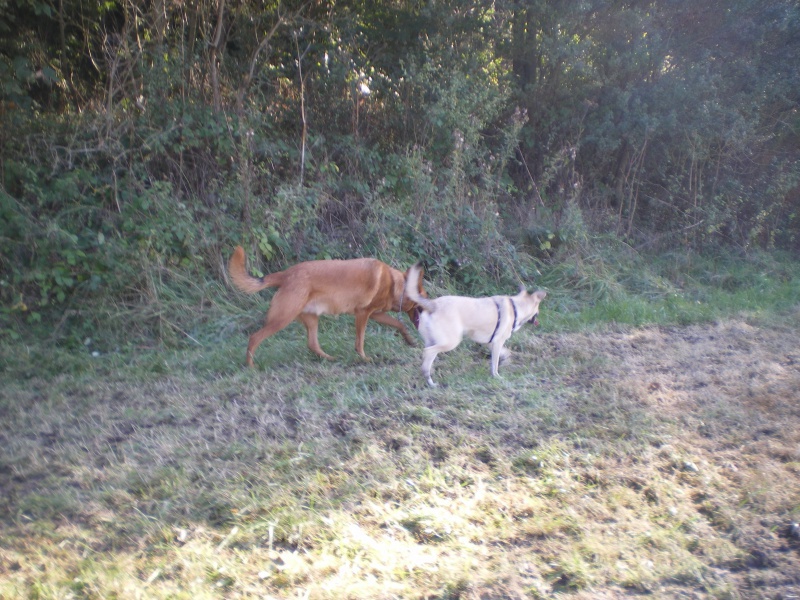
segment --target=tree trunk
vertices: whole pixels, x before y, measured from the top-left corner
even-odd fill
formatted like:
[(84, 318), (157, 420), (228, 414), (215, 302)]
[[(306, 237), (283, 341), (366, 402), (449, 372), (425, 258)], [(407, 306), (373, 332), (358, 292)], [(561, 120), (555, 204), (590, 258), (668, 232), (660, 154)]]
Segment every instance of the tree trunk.
[(212, 89), (212, 93), (214, 109), (218, 113), (222, 108), (222, 101), (220, 87), (218, 62), (221, 50), (224, 26), (224, 20), (225, 0), (218, 0), (218, 10), (216, 28), (213, 44), (210, 44), (209, 61), (209, 66)]

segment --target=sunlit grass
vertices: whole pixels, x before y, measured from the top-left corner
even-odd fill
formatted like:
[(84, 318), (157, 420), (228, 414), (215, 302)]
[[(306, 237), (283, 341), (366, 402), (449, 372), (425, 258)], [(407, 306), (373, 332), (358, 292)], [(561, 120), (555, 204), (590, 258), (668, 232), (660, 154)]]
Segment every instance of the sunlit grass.
[(515, 354), (496, 380), (489, 377), (488, 357), (468, 342), (437, 360), (438, 389), (427, 388), (419, 372), (420, 348), (408, 348), (392, 331), (370, 324), (365, 348), (374, 361), (366, 364), (355, 355), (352, 317), (323, 319), (319, 341), (338, 360), (325, 362), (307, 352), (302, 327), (295, 324), (263, 343), (252, 371), (241, 367), (248, 333), (260, 323), (266, 301), (191, 331), (193, 340), (152, 348), (131, 346), (93, 353), (88, 346), (48, 344), (35, 340), (1, 350), (5, 381), (0, 391), (0, 475), (2, 523), (0, 597), (295, 598), (512, 598), (589, 597), (626, 592), (669, 597), (686, 592), (721, 598), (741, 595), (748, 569), (760, 569), (778, 590), (799, 565), (785, 530), (799, 518), (797, 388), (797, 282), (775, 267), (762, 279), (746, 264), (733, 284), (678, 282), (668, 285), (654, 277), (640, 277), (638, 285), (670, 289), (659, 296), (614, 285), (613, 295), (582, 304), (552, 288), (540, 314), (541, 328), (523, 328), (508, 344)]

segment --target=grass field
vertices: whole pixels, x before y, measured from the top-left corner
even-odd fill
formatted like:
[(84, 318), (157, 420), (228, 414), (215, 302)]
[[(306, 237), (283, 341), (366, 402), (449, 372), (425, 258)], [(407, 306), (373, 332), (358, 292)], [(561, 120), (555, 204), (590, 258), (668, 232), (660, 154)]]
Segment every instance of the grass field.
[(800, 310), (796, 278), (768, 292), (748, 283), (688, 294), (602, 303), (573, 312), (574, 302), (555, 292), (542, 304), (541, 329), (523, 329), (509, 343), (514, 358), (491, 379), (487, 357), (470, 342), (436, 360), (437, 389), (426, 387), (419, 372), (421, 350), (407, 347), (393, 333), (371, 323), (367, 332), (368, 364), (355, 356), (352, 318), (322, 321), (320, 341), (337, 362), (321, 361), (306, 351), (302, 327), (294, 324), (264, 344), (257, 353), (255, 371), (241, 368), (247, 336), (264, 314), (250, 307), (177, 348), (104, 349), (92, 355), (93, 342), (68, 351), (40, 342), (5, 342), (0, 351), (4, 379), (0, 394), (0, 598), (364, 598), (495, 599), (540, 598), (800, 598)]

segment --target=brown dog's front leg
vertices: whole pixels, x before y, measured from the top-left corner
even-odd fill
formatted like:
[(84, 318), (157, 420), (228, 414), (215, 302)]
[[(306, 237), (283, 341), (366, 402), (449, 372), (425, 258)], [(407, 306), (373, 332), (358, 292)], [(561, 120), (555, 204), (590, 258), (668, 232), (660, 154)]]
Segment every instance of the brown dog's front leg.
[(362, 310), (357, 310), (355, 313), (355, 326), (356, 330), (355, 351), (366, 361), (372, 360), (368, 357), (367, 357), (364, 351), (365, 330), (368, 321), (372, 313)]
[(411, 346), (416, 346), (416, 343), (414, 339), (401, 321), (383, 312), (376, 312), (371, 315), (370, 318), (378, 323), (392, 327), (398, 330), (403, 337), (406, 343)]

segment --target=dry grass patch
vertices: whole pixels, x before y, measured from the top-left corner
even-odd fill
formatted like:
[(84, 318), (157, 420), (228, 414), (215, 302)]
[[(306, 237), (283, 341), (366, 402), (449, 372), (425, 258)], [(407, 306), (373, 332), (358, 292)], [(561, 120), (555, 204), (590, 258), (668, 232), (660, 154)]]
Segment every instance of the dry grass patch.
[(394, 338), (374, 336), (378, 359), (373, 365), (346, 360), (333, 364), (298, 355), (268, 356), (260, 371), (172, 371), (172, 375), (146, 376), (132, 369), (7, 383), (1, 392), (0, 518), (5, 529), (0, 545), (0, 597), (295, 598), (614, 598), (645, 593), (655, 597), (768, 598), (800, 596), (800, 544), (790, 527), (800, 519), (800, 356), (796, 347), (800, 326), (797, 312), (777, 327), (741, 319), (684, 328), (609, 329), (601, 332), (518, 336), (515, 358), (498, 380), (489, 380), (484, 359), (467, 346), (442, 358), (448, 386), (430, 391), (418, 377), (418, 351), (398, 349)]

